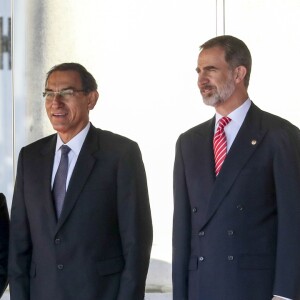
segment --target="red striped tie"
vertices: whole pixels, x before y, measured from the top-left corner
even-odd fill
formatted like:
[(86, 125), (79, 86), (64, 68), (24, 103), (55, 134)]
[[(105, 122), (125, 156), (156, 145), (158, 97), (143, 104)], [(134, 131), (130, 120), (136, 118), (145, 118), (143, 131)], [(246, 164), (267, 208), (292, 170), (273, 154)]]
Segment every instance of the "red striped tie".
[(214, 146), (215, 166), (215, 171), (216, 175), (218, 175), (226, 156), (227, 152), (227, 145), (226, 138), (224, 130), (224, 127), (232, 120), (228, 117), (223, 117), (219, 120), (219, 124), (216, 133), (215, 133), (213, 142)]

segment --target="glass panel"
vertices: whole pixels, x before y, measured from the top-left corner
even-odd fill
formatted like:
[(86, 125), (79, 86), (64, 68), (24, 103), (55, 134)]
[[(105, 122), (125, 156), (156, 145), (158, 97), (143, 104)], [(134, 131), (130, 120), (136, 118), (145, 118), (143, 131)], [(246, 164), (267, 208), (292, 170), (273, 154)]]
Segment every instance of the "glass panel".
[(13, 169), (12, 146), (13, 137), (12, 134), (12, 104), (11, 59), (11, 12), (10, 1), (2, 1), (0, 8), (0, 191), (6, 195), (9, 205), (13, 187)]
[(47, 1), (31, 0), (15, 0), (14, 10), (15, 18), (15, 67), (16, 135), (16, 155), (20, 147), (53, 132), (45, 114), (41, 95), (44, 85), (45, 73), (55, 64), (73, 61), (81, 63), (95, 76), (99, 85), (100, 99), (95, 110), (91, 114), (91, 120), (95, 126), (122, 134), (137, 141), (141, 148), (147, 173), (154, 228), (154, 240), (150, 270), (148, 278), (148, 289), (160, 289), (166, 291), (171, 290), (171, 239), (173, 202), (172, 197), (172, 176), (175, 142), (181, 132), (207, 118), (206, 109), (202, 106), (196, 84), (197, 76), (195, 71), (199, 44), (216, 33), (215, 2), (192, 1), (130, 0), (98, 1), (86, 0), (83, 6), (81, 0), (51, 0)]
[(96, 108), (91, 114), (91, 120), (96, 126), (122, 134), (137, 141), (142, 151), (148, 177), (154, 227), (153, 257), (171, 262), (172, 196), (172, 175), (175, 141), (180, 133), (208, 116), (201, 105), (196, 83), (197, 78), (195, 70), (199, 44), (216, 33), (215, 2), (209, 3), (194, 0), (189, 2), (168, 0), (142, 1), (129, 0), (99, 1), (86, 0), (83, 6), (81, 0), (66, 0), (32, 1), (15, 0), (16, 28), (15, 44), (16, 54), (15, 95), (17, 120), (22, 120), (22, 126), (16, 131), (17, 153), (21, 146), (53, 132), (44, 111), (41, 94), (43, 90), (45, 74), (53, 65), (68, 61), (81, 62), (97, 79), (99, 84), (100, 100)]
[[(262, 108), (281, 115), (299, 125), (299, 100), (294, 96), (297, 83), (296, 70), (300, 63), (297, 59), (300, 48), (300, 40), (292, 36), (297, 30), (300, 11), (300, 1), (225, 0), (225, 19), (223, 20), (222, 9), (217, 9), (216, 4), (224, 4), (222, 0), (210, 1), (188, 0), (116, 0), (108, 1), (78, 0), (14, 0), (13, 14), (14, 20), (14, 46), (15, 152), (16, 156), (21, 147), (53, 132), (46, 115), (41, 94), (43, 90), (45, 74), (54, 64), (73, 61), (81, 63), (98, 79), (100, 98), (95, 110), (91, 112), (91, 120), (95, 126), (122, 134), (137, 141), (141, 148), (147, 172), (154, 228), (154, 243), (148, 285), (160, 284), (161, 290), (168, 290), (170, 286), (172, 211), (172, 176), (175, 142), (180, 133), (212, 116), (214, 110), (203, 105), (196, 83), (197, 79), (195, 70), (199, 45), (216, 34), (221, 34), (223, 21), (225, 22), (225, 33), (238, 36), (248, 44), (253, 56), (253, 70), (250, 86), (250, 97)], [(10, 69), (0, 71), (0, 111), (1, 115), (0, 160), (1, 191), (11, 194), (12, 165), (11, 102)], [(1, 4), (0, 11), (5, 25), (9, 16), (4, 18), (3, 10), (10, 10)], [(7, 29), (3, 29), (4, 35), (8, 35)], [(216, 12), (220, 15), (216, 23)]]

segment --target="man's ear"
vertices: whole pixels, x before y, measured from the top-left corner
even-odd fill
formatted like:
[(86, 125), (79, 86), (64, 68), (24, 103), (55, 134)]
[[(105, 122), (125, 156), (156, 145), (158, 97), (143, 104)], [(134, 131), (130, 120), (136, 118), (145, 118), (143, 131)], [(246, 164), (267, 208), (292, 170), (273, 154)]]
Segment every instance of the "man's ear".
[(246, 67), (242, 66), (239, 66), (235, 68), (235, 81), (237, 84), (244, 80), (245, 77), (247, 73), (247, 71)]
[(98, 91), (94, 90), (96, 91), (93, 91), (89, 92), (88, 97), (88, 109), (91, 110), (95, 107), (96, 104), (99, 97), (99, 95)]

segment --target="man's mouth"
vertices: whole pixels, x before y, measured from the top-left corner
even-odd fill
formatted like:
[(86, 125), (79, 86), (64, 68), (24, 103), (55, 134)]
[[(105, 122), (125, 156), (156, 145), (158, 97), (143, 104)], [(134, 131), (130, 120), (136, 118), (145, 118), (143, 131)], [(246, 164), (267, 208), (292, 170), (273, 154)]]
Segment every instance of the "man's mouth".
[(52, 116), (55, 117), (64, 117), (68, 114), (66, 113), (52, 113)]
[(211, 94), (213, 90), (213, 86), (207, 85), (206, 85), (200, 88), (200, 90), (201, 94), (204, 95)]

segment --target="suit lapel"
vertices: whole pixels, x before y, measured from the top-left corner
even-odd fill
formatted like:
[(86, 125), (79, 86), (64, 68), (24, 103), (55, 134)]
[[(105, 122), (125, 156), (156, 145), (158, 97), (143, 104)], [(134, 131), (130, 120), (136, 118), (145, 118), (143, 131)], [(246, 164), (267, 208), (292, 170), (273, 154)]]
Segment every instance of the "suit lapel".
[(83, 145), (79, 155), (72, 175), (70, 181), (68, 189), (65, 197), (64, 204), (61, 215), (57, 223), (56, 232), (59, 230), (64, 223), (71, 212), (76, 203), (83, 188), (94, 166), (96, 160), (92, 153), (98, 150), (98, 143), (96, 129), (91, 125), (90, 130)]
[(213, 137), (215, 122), (215, 117), (210, 120), (199, 127), (195, 132), (197, 136), (193, 136), (191, 140), (193, 144), (191, 148), (193, 152), (188, 154), (190, 156), (190, 160), (192, 164), (189, 170), (189, 176), (188, 180), (189, 184), (189, 189), (192, 191), (191, 194), (196, 195), (196, 199), (201, 199), (198, 204), (198, 209), (203, 216), (207, 210), (210, 197), (214, 187), (215, 178), (214, 169), (213, 142)]
[(220, 172), (216, 179), (215, 183), (209, 202), (206, 216), (203, 220), (201, 226), (202, 227), (210, 220), (220, 205), (236, 179), (238, 175), (247, 163), (247, 162), (256, 150), (265, 135), (266, 131), (261, 129), (261, 111), (253, 104), (252, 104), (243, 123), (227, 156)]
[(53, 201), (51, 190), (51, 181), (53, 165), (54, 160), (55, 150), (57, 136), (56, 134), (50, 137), (50, 141), (45, 144), (41, 151), (41, 159), (38, 163), (36, 168), (37, 176), (40, 180), (40, 184), (36, 186), (40, 188), (39, 194), (42, 195), (43, 203), (45, 210), (45, 215), (48, 219), (48, 223), (52, 232), (55, 227), (57, 222), (56, 219), (56, 214)]

